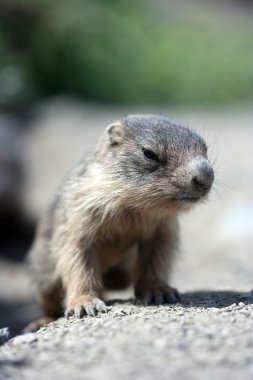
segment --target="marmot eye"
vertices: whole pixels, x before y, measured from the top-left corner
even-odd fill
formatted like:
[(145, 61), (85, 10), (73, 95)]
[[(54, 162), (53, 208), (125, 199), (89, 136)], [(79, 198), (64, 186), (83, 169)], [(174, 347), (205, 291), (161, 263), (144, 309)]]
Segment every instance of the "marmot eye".
[(158, 157), (152, 150), (143, 148), (143, 151), (144, 155), (147, 159), (159, 162), (160, 161)]

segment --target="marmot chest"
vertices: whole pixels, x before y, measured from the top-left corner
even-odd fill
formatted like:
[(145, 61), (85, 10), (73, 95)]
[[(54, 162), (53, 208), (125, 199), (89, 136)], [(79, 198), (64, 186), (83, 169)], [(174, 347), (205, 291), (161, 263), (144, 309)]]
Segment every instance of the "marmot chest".
[(103, 239), (99, 240), (96, 246), (96, 252), (98, 256), (99, 261), (102, 272), (106, 271), (109, 268), (116, 265), (132, 252), (137, 247), (139, 235), (132, 231), (126, 231), (123, 235), (115, 232), (110, 235), (104, 237)]
[(145, 229), (141, 220), (132, 219), (128, 218), (121, 218), (123, 219), (118, 219), (113, 223), (107, 223), (100, 229), (96, 246), (96, 253), (97, 253), (102, 271), (106, 270), (110, 267), (115, 265), (124, 259), (126, 256), (131, 254), (137, 247), (139, 241), (142, 237)]

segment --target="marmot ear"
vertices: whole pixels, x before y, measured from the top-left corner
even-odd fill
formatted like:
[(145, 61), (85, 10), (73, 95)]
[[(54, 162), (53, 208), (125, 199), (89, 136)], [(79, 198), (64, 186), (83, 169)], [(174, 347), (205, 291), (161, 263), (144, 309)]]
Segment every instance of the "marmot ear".
[(111, 145), (115, 145), (119, 144), (123, 141), (125, 134), (124, 128), (122, 124), (120, 122), (116, 122), (111, 124), (106, 128), (107, 134), (108, 132), (109, 140)]

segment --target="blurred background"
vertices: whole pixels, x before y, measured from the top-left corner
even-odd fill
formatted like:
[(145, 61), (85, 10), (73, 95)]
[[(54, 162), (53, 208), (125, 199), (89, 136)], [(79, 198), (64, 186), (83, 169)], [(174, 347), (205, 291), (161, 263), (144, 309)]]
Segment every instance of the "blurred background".
[(202, 1), (198, 0), (163, 1), (81, 0), (57, 0), (53, 2), (49, 0), (1, 0), (0, 11), (0, 102), (3, 109), (19, 108), (56, 94), (70, 94), (85, 100), (104, 103), (129, 104), (166, 104), (174, 105), (213, 104), (221, 106), (232, 103), (250, 101), (253, 93), (253, 77), (252, 68), (253, 60), (252, 17), (253, 7), (251, 1), (241, 0)]
[(133, 112), (161, 112), (172, 116), (198, 130), (207, 140), (216, 172), (216, 184), (209, 203), (182, 218), (182, 252), (174, 275), (174, 283), (183, 292), (199, 289), (225, 290), (230, 289), (249, 291), (252, 287), (253, 263), (253, 165), (252, 152), (253, 130), (253, 2), (245, 0), (172, 0), (168, 1), (120, 0), (0, 0), (0, 327), (10, 326), (13, 333), (20, 331), (26, 324), (41, 314), (36, 305), (24, 258), (33, 238), (37, 218), (48, 204), (65, 173), (94, 143), (105, 126), (120, 116)]

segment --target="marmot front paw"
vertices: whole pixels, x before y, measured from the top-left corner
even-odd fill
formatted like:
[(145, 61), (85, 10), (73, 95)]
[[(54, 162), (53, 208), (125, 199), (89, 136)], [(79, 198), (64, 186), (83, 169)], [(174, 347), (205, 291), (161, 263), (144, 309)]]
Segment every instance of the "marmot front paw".
[(137, 288), (135, 291), (136, 298), (145, 306), (152, 305), (152, 304), (156, 305), (160, 305), (168, 303), (176, 303), (181, 301), (181, 298), (177, 290), (167, 285), (151, 285), (150, 287), (146, 286), (148, 287), (140, 289)]
[(106, 305), (103, 301), (99, 299), (94, 296), (88, 295), (82, 295), (71, 300), (68, 304), (64, 314), (66, 318), (73, 316), (77, 318), (81, 318), (86, 315), (94, 317), (99, 312), (100, 312), (104, 313), (108, 311), (108, 309)]

